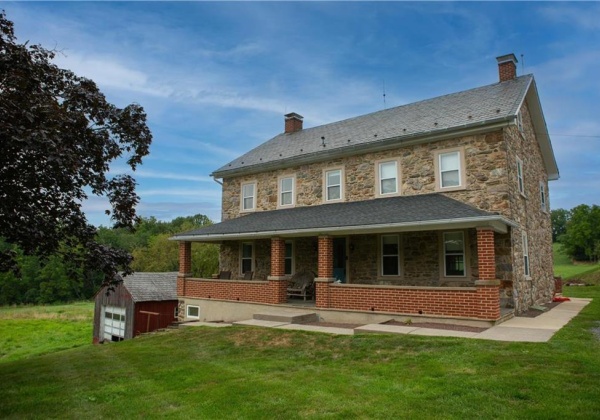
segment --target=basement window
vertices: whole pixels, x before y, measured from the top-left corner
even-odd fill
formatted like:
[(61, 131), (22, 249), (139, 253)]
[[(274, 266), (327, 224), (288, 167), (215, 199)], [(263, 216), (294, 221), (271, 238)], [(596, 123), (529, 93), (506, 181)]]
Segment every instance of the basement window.
[(187, 318), (199, 319), (199, 307), (197, 306), (191, 305), (187, 305)]

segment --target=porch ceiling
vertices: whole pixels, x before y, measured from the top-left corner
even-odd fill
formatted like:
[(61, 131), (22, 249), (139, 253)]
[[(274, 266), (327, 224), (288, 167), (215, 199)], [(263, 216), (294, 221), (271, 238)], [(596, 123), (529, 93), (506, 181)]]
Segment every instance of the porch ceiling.
[(170, 239), (181, 241), (214, 242), (226, 240), (243, 240), (276, 237), (293, 237), (308, 236), (361, 234), (429, 230), (438, 230), (483, 227), (489, 227), (500, 233), (506, 233), (509, 226), (517, 226), (513, 222), (500, 215), (484, 211), (450, 198), (442, 194), (429, 194), (383, 198), (355, 202), (324, 204), (325, 205), (298, 207), (284, 210), (260, 211), (195, 230), (178, 234)]

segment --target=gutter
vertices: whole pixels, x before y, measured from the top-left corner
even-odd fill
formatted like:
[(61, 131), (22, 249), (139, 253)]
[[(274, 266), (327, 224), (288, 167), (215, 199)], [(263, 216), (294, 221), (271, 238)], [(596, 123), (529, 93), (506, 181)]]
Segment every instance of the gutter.
[(502, 216), (496, 216), (486, 216), (452, 219), (442, 219), (425, 222), (420, 221), (412, 222), (401, 222), (382, 225), (365, 225), (315, 228), (246, 232), (222, 234), (179, 235), (173, 236), (168, 240), (179, 241), (193, 241), (214, 242), (226, 240), (236, 240), (283, 236), (291, 237), (316, 236), (326, 234), (362, 234), (392, 232), (408, 231), (441, 230), (446, 228), (450, 225), (455, 228), (459, 225), (464, 228), (485, 226), (493, 228), (497, 233), (507, 233), (507, 227), (520, 227), (517, 223)]
[(215, 178), (222, 178), (240, 175), (245, 175), (294, 166), (325, 161), (335, 158), (350, 156), (362, 153), (382, 151), (398, 147), (408, 146), (416, 144), (447, 139), (458, 136), (474, 135), (497, 130), (510, 125), (516, 119), (516, 115), (510, 115), (475, 123), (461, 126), (442, 129), (403, 136), (396, 136), (379, 141), (340, 147), (332, 149), (319, 151), (270, 162), (255, 164), (250, 166), (228, 170), (215, 171), (209, 175)]

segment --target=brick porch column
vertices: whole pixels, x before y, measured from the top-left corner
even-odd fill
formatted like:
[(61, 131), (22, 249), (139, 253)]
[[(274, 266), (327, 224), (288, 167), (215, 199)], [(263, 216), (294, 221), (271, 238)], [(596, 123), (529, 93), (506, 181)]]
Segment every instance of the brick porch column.
[(276, 304), (286, 303), (287, 299), (288, 278), (285, 275), (285, 240), (275, 237), (271, 239), (271, 263), (270, 276), (268, 276), (269, 286), (269, 303)]
[(333, 278), (333, 238), (329, 236), (320, 236), (318, 239), (318, 278)]
[(329, 236), (320, 236), (318, 239), (318, 277), (315, 281), (316, 295), (316, 307), (322, 308), (326, 308), (330, 307), (330, 284), (335, 280), (333, 277), (333, 238)]
[(487, 228), (477, 228), (477, 249), (479, 273), (479, 280), (496, 280), (496, 266), (495, 259), (494, 236), (494, 230)]
[(489, 228), (477, 228), (477, 248), (479, 275), (479, 280), (474, 283), (477, 289), (479, 308), (479, 317), (484, 319), (495, 320), (500, 318), (500, 281), (496, 279), (495, 247), (494, 244), (494, 231)]
[(285, 276), (285, 240), (276, 237), (271, 239), (271, 276)]
[(179, 241), (179, 270), (177, 278), (177, 296), (185, 296), (186, 292), (186, 277), (191, 277), (191, 242), (183, 241)]

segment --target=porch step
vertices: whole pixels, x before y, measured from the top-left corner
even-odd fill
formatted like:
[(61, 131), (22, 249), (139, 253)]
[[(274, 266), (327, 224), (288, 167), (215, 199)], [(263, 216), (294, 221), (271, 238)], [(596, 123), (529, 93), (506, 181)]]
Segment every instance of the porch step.
[(310, 322), (315, 322), (319, 321), (319, 317), (317, 313), (311, 312), (286, 312), (282, 311), (280, 312), (258, 313), (253, 315), (253, 319), (257, 320), (283, 323), (292, 324), (300, 324)]

